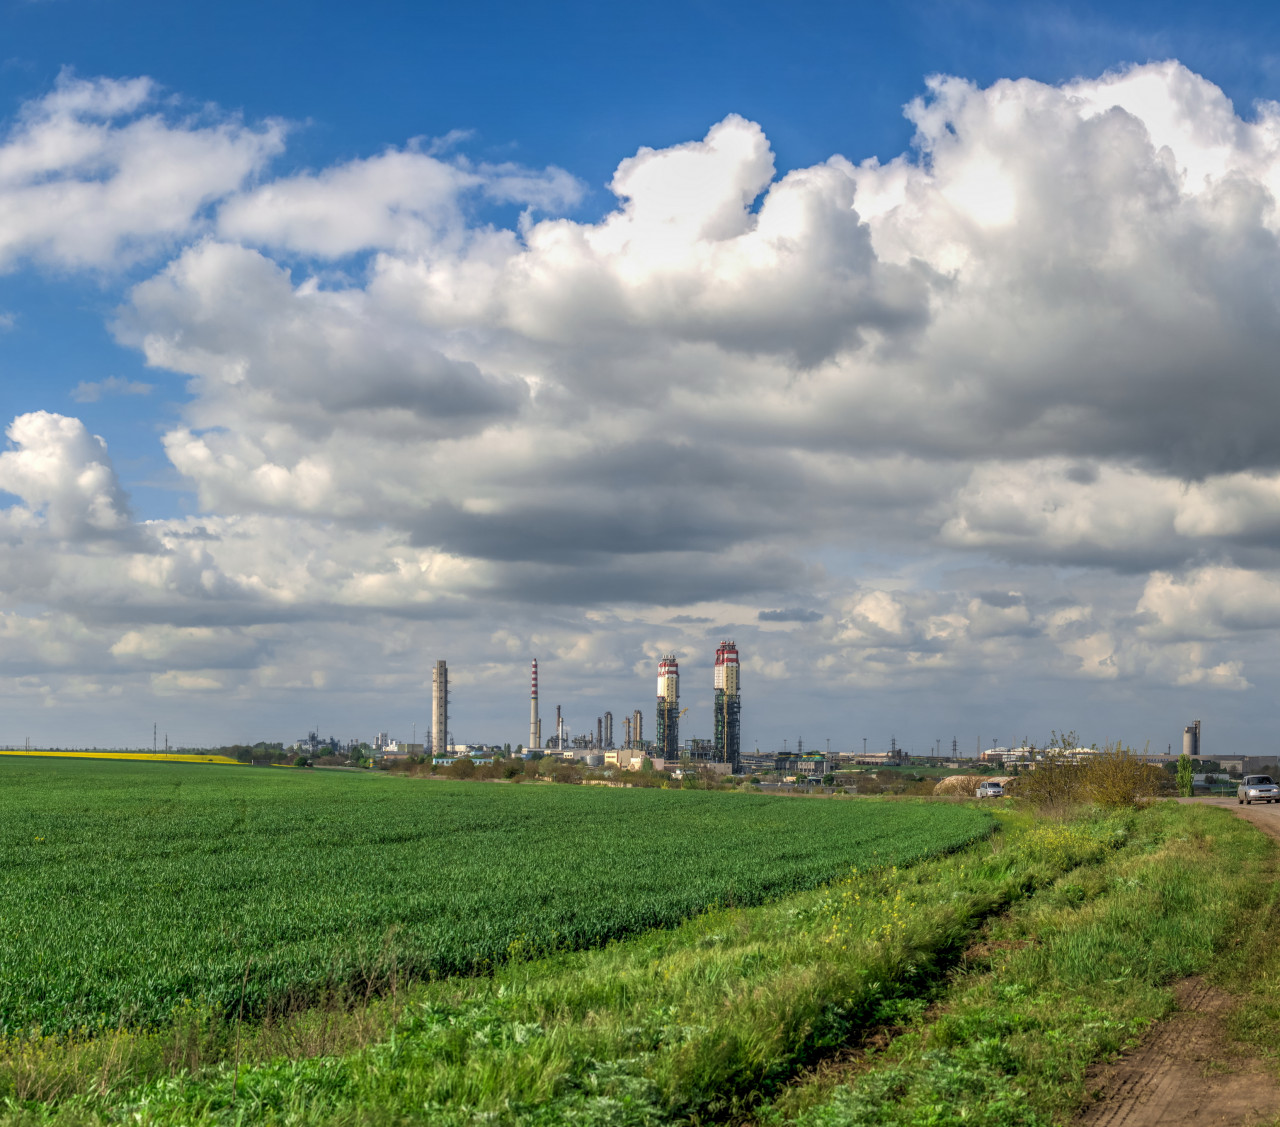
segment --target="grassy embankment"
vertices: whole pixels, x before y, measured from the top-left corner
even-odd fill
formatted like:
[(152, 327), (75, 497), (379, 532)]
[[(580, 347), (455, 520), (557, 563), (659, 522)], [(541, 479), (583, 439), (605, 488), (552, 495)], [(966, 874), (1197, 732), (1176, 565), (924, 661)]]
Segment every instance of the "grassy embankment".
[[(839, 883), (759, 907), (712, 911), (678, 926), (591, 950), (507, 965), (490, 977), (440, 980), (345, 1011), (243, 1026), (198, 1013), (150, 1032), (101, 1037), (82, 1045), (10, 1044), (0, 1065), (0, 1090), (11, 1093), (9, 1121), (93, 1123), (131, 1116), (142, 1122), (657, 1124), (673, 1123), (942, 1124), (1046, 1124), (1077, 1105), (1087, 1065), (1127, 1044), (1171, 1005), (1170, 983), (1193, 972), (1239, 975), (1273, 922), (1272, 843), (1225, 812), (1163, 804), (1146, 811), (1059, 824), (1006, 812), (994, 839), (914, 866), (853, 873)], [(1280, 1021), (1280, 1008), (1272, 1001), (1244, 1010), (1240, 1021), (1261, 1038)], [(869, 1030), (888, 1047), (858, 1052)]]

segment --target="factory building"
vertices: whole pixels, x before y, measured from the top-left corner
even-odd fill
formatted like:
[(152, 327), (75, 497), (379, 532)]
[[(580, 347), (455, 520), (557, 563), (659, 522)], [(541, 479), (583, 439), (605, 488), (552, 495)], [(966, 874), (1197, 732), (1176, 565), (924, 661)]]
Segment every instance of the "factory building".
[(741, 749), (741, 732), (740, 668), (737, 648), (733, 641), (722, 640), (716, 652), (714, 672), (714, 742), (713, 761), (730, 764), (735, 774), (739, 768)]
[(433, 668), (432, 687), (433, 696), (432, 703), (432, 745), (431, 749), (433, 754), (443, 754), (450, 745), (448, 723), (448, 700), (449, 696), (447, 667), (445, 660), (438, 660)]
[(679, 676), (678, 663), (674, 653), (661, 657), (657, 682), (657, 707), (656, 720), (657, 724), (655, 746), (657, 755), (666, 759), (677, 760), (679, 756)]
[(538, 708), (538, 667), (536, 657), (532, 662), (530, 730), (528, 748), (533, 749), (540, 749), (542, 745), (541, 740), (540, 718)]

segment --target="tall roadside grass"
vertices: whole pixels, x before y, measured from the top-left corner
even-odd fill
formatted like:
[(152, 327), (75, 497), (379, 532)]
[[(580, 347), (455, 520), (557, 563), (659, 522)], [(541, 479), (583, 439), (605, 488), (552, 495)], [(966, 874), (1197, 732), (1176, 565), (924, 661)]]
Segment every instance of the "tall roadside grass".
[[(935, 1123), (991, 1127), (1059, 1122), (1071, 1115), (1083, 1097), (1085, 1071), (1092, 1063), (1133, 1043), (1148, 1024), (1166, 1015), (1173, 1005), (1172, 983), (1183, 977), (1207, 971), (1242, 979), (1243, 952), (1262, 950), (1262, 936), (1276, 921), (1273, 845), (1256, 830), (1223, 810), (1161, 803), (1135, 817), (1135, 843), (1102, 866), (1072, 870), (989, 926), (972, 960), (928, 1013), (920, 1012), (884, 1052), (859, 1059), (841, 1073), (816, 1076), (784, 1093), (761, 1118), (764, 1123), (825, 1127)], [(1268, 1007), (1254, 1007), (1252, 1020), (1261, 1038), (1280, 1030), (1280, 981), (1274, 981)], [(1271, 953), (1266, 965), (1275, 973), (1280, 959)]]
[[(264, 1061), (249, 1037), (238, 1069), (226, 1055), (176, 1070), (151, 1063), (98, 1084), (97, 1071), (26, 1108), (47, 1122), (97, 1123), (131, 1117), (146, 1124), (387, 1122), (640, 1125), (741, 1121), (805, 1069), (860, 1042), (869, 1030), (942, 993), (987, 921), (1058, 885), (1069, 873), (1082, 883), (1120, 857), (1142, 857), (1156, 839), (1140, 829), (1147, 815), (1127, 814), (1064, 826), (1006, 811), (992, 839), (910, 867), (854, 870), (830, 886), (760, 907), (711, 911), (669, 931), (656, 931), (600, 949), (507, 965), (487, 979), (454, 979), (424, 985), (402, 999), (391, 1031), (372, 1045), (314, 1058), (276, 1053)], [(0, 1093), (14, 1093), (13, 1076), (0, 1061)]]

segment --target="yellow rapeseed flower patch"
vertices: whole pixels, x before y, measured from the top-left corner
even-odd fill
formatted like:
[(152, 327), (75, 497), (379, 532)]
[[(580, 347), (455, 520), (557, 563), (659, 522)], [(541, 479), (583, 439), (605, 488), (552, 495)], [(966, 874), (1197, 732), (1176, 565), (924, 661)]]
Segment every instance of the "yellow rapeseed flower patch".
[(25, 750), (0, 750), (0, 755), (23, 757), (71, 758), (110, 760), (148, 761), (161, 763), (170, 762), (224, 764), (239, 765), (239, 761), (227, 756), (207, 754), (143, 753), (108, 751), (47, 751)]

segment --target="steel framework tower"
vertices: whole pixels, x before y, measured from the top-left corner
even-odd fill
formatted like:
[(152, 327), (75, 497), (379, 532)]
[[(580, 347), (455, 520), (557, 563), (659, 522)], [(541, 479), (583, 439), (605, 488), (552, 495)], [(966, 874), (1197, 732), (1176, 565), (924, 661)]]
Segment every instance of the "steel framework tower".
[(714, 675), (714, 761), (731, 764), (735, 773), (740, 764), (740, 667), (736, 644), (730, 640), (722, 640), (716, 652)]
[(678, 663), (674, 654), (663, 656), (660, 661), (657, 683), (657, 708), (656, 755), (667, 760), (679, 759), (678, 721), (679, 717), (679, 678)]

